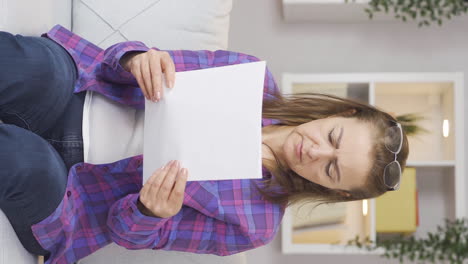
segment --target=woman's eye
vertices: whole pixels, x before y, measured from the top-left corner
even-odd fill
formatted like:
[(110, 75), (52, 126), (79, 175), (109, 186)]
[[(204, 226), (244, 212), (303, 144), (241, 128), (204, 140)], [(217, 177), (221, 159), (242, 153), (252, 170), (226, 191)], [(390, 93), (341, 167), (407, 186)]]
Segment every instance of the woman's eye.
[(332, 179), (330, 172), (330, 170), (332, 163), (331, 162), (327, 165), (326, 169), (326, 173), (329, 178)]
[(329, 132), (328, 139), (329, 137), (329, 141), (333, 146), (333, 137), (332, 136), (334, 129), (333, 129)]

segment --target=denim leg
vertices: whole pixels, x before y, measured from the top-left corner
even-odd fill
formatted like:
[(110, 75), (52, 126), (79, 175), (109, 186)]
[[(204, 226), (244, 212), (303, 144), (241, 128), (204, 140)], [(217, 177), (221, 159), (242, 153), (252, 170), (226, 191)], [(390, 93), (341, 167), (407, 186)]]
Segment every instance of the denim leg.
[(77, 71), (74, 61), (63, 47), (51, 40), (43, 37), (22, 36), (0, 31), (0, 118), (5, 123), (15, 125), (33, 132), (47, 140), (56, 150), (62, 158), (68, 171), (71, 166), (84, 160), (82, 133), (82, 117), (85, 93), (73, 94), (74, 84), (77, 77)]
[(53, 128), (57, 121), (62, 115), (73, 95), (74, 84), (77, 76), (75, 64), (69, 55), (61, 46), (49, 39), (43, 37), (23, 36), (0, 31), (0, 118), (4, 123), (13, 124), (31, 131), (41, 136)]
[(61, 156), (66, 166), (67, 171), (75, 164), (84, 161), (83, 141), (82, 134), (82, 122), (83, 108), (85, 97), (85, 93), (81, 93), (77, 94), (74, 94), (63, 114), (49, 132), (42, 136), (46, 141), (50, 143)]
[(57, 208), (64, 196), (68, 175), (65, 165), (59, 155), (49, 143), (39, 136), (29, 131), (14, 125), (0, 123), (0, 182), (0, 208), (8, 218), (23, 246), (31, 253), (48, 256), (49, 252), (42, 248), (32, 234), (31, 226), (47, 217)]

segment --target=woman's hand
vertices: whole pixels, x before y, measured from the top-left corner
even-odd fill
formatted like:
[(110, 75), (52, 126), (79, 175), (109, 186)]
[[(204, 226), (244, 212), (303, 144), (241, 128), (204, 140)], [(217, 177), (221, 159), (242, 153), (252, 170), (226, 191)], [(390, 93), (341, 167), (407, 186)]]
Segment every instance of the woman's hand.
[(120, 63), (125, 70), (132, 73), (135, 77), (146, 98), (155, 102), (160, 100), (163, 96), (162, 81), (162, 72), (164, 72), (166, 76), (166, 83), (167, 87), (172, 88), (175, 80), (175, 66), (173, 61), (168, 52), (151, 49), (146, 52), (128, 52), (121, 58)]
[(140, 196), (138, 202), (138, 208), (144, 215), (164, 218), (171, 217), (178, 213), (182, 207), (185, 189), (188, 173), (186, 168), (180, 169), (179, 161), (171, 161), (163, 167), (156, 170), (144, 185), (140, 192)]

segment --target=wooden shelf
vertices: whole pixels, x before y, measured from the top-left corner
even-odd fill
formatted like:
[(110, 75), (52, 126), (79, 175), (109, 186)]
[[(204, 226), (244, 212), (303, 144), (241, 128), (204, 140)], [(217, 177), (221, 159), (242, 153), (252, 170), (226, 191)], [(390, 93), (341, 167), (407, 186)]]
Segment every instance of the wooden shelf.
[(447, 160), (443, 161), (407, 161), (407, 162), (406, 166), (411, 167), (455, 167), (456, 162), (453, 160)]
[[(425, 138), (421, 135), (409, 140), (413, 149), (405, 166), (417, 168), (417, 177), (421, 184), (417, 186), (419, 195), (424, 198), (419, 200), (420, 224), (416, 232), (424, 232), (438, 224), (440, 219), (429, 214), (435, 205), (441, 213), (440, 218), (466, 217), (464, 146), (463, 89), (463, 73), (445, 73), (429, 72), (427, 73), (336, 73), (305, 74), (283, 73), (281, 91), (284, 95), (310, 91), (334, 94), (364, 101), (376, 106), (385, 105), (384, 111), (408, 113), (423, 111), (422, 108), (411, 108), (407, 101), (415, 103), (414, 99), (408, 99), (421, 94), (428, 99), (423, 104), (429, 102), (429, 106), (438, 106), (430, 108), (437, 117), (431, 119), (435, 126), (427, 127), (431, 134)], [(282, 225), (282, 248), (284, 254), (298, 253), (303, 254), (382, 254), (377, 252), (369, 252), (361, 251), (357, 248), (330, 244), (308, 244), (292, 243), (293, 223), (291, 212), (288, 207)], [(375, 199), (369, 199), (370, 235), (371, 240), (375, 240), (376, 236), (375, 225)], [(442, 119), (450, 119), (450, 134), (448, 138), (442, 136), (442, 126), (438, 122)], [(321, 2), (310, 0), (284, 0), (284, 2), (307, 3), (313, 6), (312, 2)], [(406, 109), (397, 106), (403, 103)], [(451, 92), (440, 92), (451, 88)], [(441, 175), (444, 177), (424, 177)]]

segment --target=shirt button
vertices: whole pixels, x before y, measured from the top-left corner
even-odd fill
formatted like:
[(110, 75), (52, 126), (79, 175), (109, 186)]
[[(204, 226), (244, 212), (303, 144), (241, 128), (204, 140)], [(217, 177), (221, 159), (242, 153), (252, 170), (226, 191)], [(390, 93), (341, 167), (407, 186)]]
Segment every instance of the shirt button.
[(77, 170), (81, 170), (82, 169), (82, 165), (77, 165), (76, 168)]
[(139, 157), (136, 161), (137, 166), (140, 167), (141, 167), (142, 163), (142, 156), (140, 159)]
[(70, 197), (71, 195), (71, 191), (67, 191), (67, 197)]

